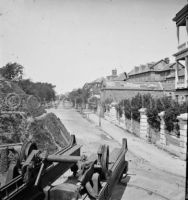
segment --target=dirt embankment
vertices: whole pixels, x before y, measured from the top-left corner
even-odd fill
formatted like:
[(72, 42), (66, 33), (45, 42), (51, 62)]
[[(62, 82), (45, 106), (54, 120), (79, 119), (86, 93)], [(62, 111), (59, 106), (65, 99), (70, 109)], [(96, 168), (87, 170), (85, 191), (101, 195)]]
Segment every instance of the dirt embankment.
[(21, 142), (22, 138), (22, 137), (25, 133), (25, 130), (27, 126), (27, 119), (29, 116), (36, 117), (41, 115), (45, 113), (45, 109), (41, 106), (40, 101), (38, 98), (31, 95), (26, 94), (18, 85), (16, 82), (12, 81), (4, 80), (0, 80), (0, 144), (8, 143)]
[[(47, 149), (50, 154), (55, 152), (59, 149), (69, 144), (70, 139), (70, 135), (66, 128), (56, 116), (52, 113), (46, 113), (45, 109), (41, 106), (40, 101), (38, 98), (31, 95), (27, 95), (18, 85), (17, 83), (12, 81), (0, 80), (0, 144), (9, 143), (14, 143), (23, 142), (29, 140), (37, 143), (38, 149), (42, 150)], [(0, 173), (8, 171), (7, 170), (10, 162), (9, 157), (10, 152), (5, 149), (0, 148)]]
[(38, 148), (42, 150), (47, 149), (48, 149), (49, 153), (53, 153), (59, 149), (65, 146), (69, 143), (70, 139), (70, 134), (60, 120), (52, 113), (46, 113), (41, 116), (34, 119), (32, 120), (34, 121), (30, 122), (27, 132), (29, 133), (29, 137), (34, 141), (37, 143)]

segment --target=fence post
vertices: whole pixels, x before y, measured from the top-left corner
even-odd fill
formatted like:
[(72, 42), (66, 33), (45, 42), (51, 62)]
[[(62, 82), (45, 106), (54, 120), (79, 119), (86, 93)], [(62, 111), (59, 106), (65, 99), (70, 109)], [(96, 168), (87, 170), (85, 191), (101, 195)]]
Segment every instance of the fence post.
[(112, 106), (112, 108), (110, 110), (110, 116), (113, 121), (116, 121), (117, 119), (117, 112), (114, 106)]
[(140, 116), (140, 137), (146, 140), (149, 140), (148, 129), (148, 125), (146, 112), (146, 108), (141, 108), (140, 110), (139, 108)]
[(178, 118), (180, 123), (179, 122), (180, 128), (180, 151), (182, 159), (186, 160), (187, 143), (187, 125), (188, 117), (188, 113), (185, 113), (180, 115), (176, 118)]
[(131, 113), (131, 125), (130, 130), (132, 134), (133, 132), (133, 119), (132, 110)]
[(158, 114), (158, 115), (160, 118), (161, 119), (160, 124), (160, 143), (163, 147), (167, 145), (165, 131), (165, 125), (164, 118), (165, 112), (163, 111)]

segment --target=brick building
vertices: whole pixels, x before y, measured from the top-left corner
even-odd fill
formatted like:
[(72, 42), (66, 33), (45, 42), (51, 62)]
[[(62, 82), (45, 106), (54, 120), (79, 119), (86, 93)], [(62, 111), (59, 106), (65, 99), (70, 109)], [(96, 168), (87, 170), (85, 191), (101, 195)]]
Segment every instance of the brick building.
[[(179, 71), (180, 71), (184, 70), (184, 66), (180, 63), (169, 63), (169, 59), (167, 58), (163, 59), (161, 59), (161, 60), (155, 63), (154, 62), (143, 65), (137, 66), (139, 67), (134, 67), (134, 69), (130, 72), (128, 74), (129, 77), (127, 81), (132, 82), (154, 82), (158, 81), (163, 82), (169, 81), (167, 82), (173, 82), (175, 85), (175, 76), (173, 76), (175, 73), (176, 65), (178, 65), (178, 67)], [(182, 80), (183, 79), (185, 78), (181, 76)]]
[(170, 93), (172, 93), (171, 88), (169, 89), (164, 90), (164, 89), (163, 85), (159, 82), (137, 82), (119, 81), (104, 81), (102, 85), (101, 92), (101, 100), (103, 103), (106, 99), (110, 99), (116, 102), (118, 102), (126, 98), (131, 98), (135, 96), (139, 93), (142, 94), (146, 94), (150, 93), (153, 97), (161, 97), (165, 95), (170, 96), (174, 95)]
[[(106, 99), (112, 99), (117, 102), (118, 102), (125, 98), (130, 98), (134, 97), (137, 93), (145, 94), (150, 93), (152, 96), (157, 97), (167, 96), (173, 99), (177, 98), (175, 92), (176, 92), (175, 85), (175, 72), (178, 64), (178, 76), (180, 81), (184, 83), (184, 75), (185, 67), (180, 63), (170, 63), (168, 58), (167, 58), (159, 60), (161, 61), (149, 63), (145, 65), (140, 65), (139, 67), (135, 67), (128, 75), (128, 77), (126, 73), (122, 73), (114, 79), (104, 79), (101, 85), (101, 98), (103, 102)], [(180, 101), (185, 100), (183, 97)]]
[(117, 73), (117, 69), (113, 69), (112, 72), (112, 74), (107, 76), (106, 79), (109, 80), (113, 80), (118, 77)]

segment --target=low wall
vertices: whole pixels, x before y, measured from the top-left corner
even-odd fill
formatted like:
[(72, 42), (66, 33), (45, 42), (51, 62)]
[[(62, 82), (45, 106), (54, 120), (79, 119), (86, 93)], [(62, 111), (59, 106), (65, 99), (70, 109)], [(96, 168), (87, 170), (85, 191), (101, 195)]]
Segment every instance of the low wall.
[(160, 139), (160, 132), (154, 129), (150, 126), (149, 125), (148, 131), (149, 135), (148, 133), (149, 136), (150, 142), (154, 144), (156, 144)]
[(170, 144), (175, 145), (173, 146), (178, 146), (179, 148), (180, 144), (180, 139), (175, 136), (170, 134), (166, 134), (167, 145)]
[[(160, 135), (160, 131), (154, 129), (150, 126), (149, 125), (147, 130), (148, 132), (146, 140), (159, 147), (177, 156), (179, 156), (180, 150), (180, 138), (177, 137), (177, 133), (173, 132), (169, 133), (168, 131), (165, 131), (166, 144), (161, 146)], [(108, 119), (112, 121), (118, 125), (118, 124), (123, 128), (129, 132), (132, 133), (138, 137), (142, 138), (141, 137), (140, 132), (140, 123), (134, 120), (127, 119), (124, 115), (119, 119), (116, 117), (115, 116), (113, 111), (113, 118), (111, 112), (108, 112), (104, 115), (108, 117), (105, 119)], [(113, 119), (116, 118), (116, 120)]]
[(134, 120), (130, 120), (126, 118), (125, 119), (125, 128), (130, 132), (134, 134), (139, 137), (140, 137), (140, 123)]
[[(158, 131), (154, 129), (150, 126), (148, 126), (147, 130), (148, 132), (146, 140), (157, 146), (162, 149), (167, 151), (179, 157), (180, 157), (180, 138), (177, 137), (177, 133), (175, 132), (173, 132), (169, 133), (169, 132), (165, 130), (165, 134), (164, 137), (166, 138), (166, 142), (165, 145), (161, 145), (160, 136), (160, 131)], [(141, 138), (140, 131), (140, 123), (134, 120), (127, 119), (124, 115), (119, 119), (118, 119), (114, 113), (114, 110), (112, 113), (111, 111), (105, 113), (106, 119), (109, 120), (123, 128), (129, 132)], [(114, 119), (115, 117), (115, 121)]]

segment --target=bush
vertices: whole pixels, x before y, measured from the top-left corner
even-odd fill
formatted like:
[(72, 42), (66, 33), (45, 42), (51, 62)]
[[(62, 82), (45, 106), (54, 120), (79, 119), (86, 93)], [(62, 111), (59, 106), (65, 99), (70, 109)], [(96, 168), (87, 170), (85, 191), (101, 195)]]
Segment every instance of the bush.
[(169, 132), (175, 130), (175, 131), (179, 131), (179, 126), (177, 124), (177, 116), (183, 113), (187, 112), (187, 106), (185, 102), (182, 104), (178, 104), (177, 102), (173, 101), (172, 102), (171, 107), (166, 108), (165, 111), (165, 115), (164, 117), (166, 128)]
[(132, 98), (131, 103), (132, 118), (137, 121), (139, 122), (140, 120), (140, 114), (139, 109), (142, 108), (142, 95), (138, 93), (135, 97)]
[[(6, 143), (11, 143), (20, 142), (20, 138), (23, 133), (24, 135), (25, 128), (24, 123), (24, 119), (18, 114), (11, 114), (13, 115), (6, 114), (2, 114), (0, 118), (0, 132), (1, 140)], [(7, 137), (6, 134), (2, 135), (1, 134), (1, 133), (7, 133)], [(9, 135), (10, 133), (11, 137)]]
[(115, 107), (118, 114), (120, 118), (122, 117), (123, 113), (123, 107), (119, 104), (117, 104), (116, 107)]
[(128, 99), (126, 99), (122, 101), (124, 106), (124, 112), (125, 116), (127, 119), (131, 119), (131, 101)]
[(140, 121), (140, 115), (139, 110), (142, 106), (142, 96), (139, 94), (138, 93), (135, 97), (130, 100), (129, 99), (125, 99), (120, 102), (117, 106), (116, 109), (118, 112), (121, 118), (123, 114), (124, 112), (124, 114), (127, 119), (131, 119), (131, 116), (134, 120), (139, 121)]
[(153, 107), (153, 110), (152, 107), (151, 107), (147, 109), (147, 112), (148, 122), (151, 127), (157, 130), (160, 130), (160, 119), (158, 115), (158, 112), (157, 108)]
[(166, 129), (170, 132), (174, 130), (179, 132), (179, 127), (177, 124), (177, 116), (183, 113), (187, 112), (187, 107), (186, 103), (180, 104), (173, 100), (166, 97), (158, 98), (154, 98), (149, 94), (142, 95), (138, 93), (137, 95), (130, 100), (129, 99), (125, 99), (118, 104), (117, 109), (120, 115), (122, 115), (121, 110), (123, 110), (126, 118), (129, 119), (133, 119), (137, 121), (140, 121), (140, 116), (139, 109), (144, 106), (147, 110), (147, 112), (148, 122), (151, 127), (155, 129), (160, 130), (160, 118), (158, 115), (160, 112), (165, 111), (164, 119), (166, 127)]
[(105, 98), (104, 104), (106, 105), (110, 105), (113, 101), (113, 99), (111, 98), (107, 98), (106, 100)]

